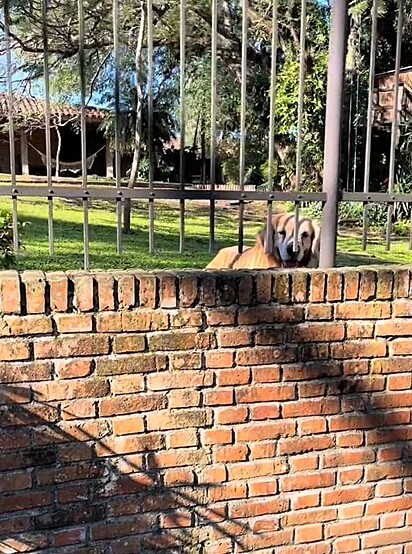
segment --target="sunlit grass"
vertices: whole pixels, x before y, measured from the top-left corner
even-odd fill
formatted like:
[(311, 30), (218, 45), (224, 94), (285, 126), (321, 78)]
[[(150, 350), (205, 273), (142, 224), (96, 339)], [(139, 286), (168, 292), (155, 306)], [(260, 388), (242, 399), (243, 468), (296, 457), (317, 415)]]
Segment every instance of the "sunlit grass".
[[(132, 234), (123, 237), (123, 252), (119, 256), (116, 251), (116, 216), (114, 204), (94, 201), (89, 213), (90, 261), (92, 269), (161, 269), (204, 268), (212, 256), (208, 253), (209, 241), (209, 203), (186, 203), (185, 236), (185, 253), (179, 254), (179, 211), (177, 203), (155, 202), (155, 254), (148, 254), (148, 211), (146, 203), (134, 203), (132, 215)], [(53, 256), (49, 256), (47, 213), (47, 202), (42, 200), (22, 200), (18, 202), (19, 221), (26, 222), (21, 238), (23, 248), (17, 258), (18, 269), (59, 270), (75, 270), (83, 268), (83, 210), (81, 205), (60, 201), (54, 202), (54, 221), (55, 251)], [(338, 265), (356, 265), (390, 263), (412, 264), (412, 254), (405, 239), (395, 241), (390, 252), (385, 252), (384, 237), (375, 233), (366, 253), (362, 252), (360, 232), (346, 232), (338, 241)], [(238, 231), (238, 207), (218, 204), (216, 212), (216, 242), (218, 248), (236, 243)], [(261, 208), (249, 203), (246, 207), (245, 226), (245, 244), (251, 244), (258, 230), (262, 227), (265, 217)], [(10, 199), (0, 198), (0, 210), (11, 210)]]

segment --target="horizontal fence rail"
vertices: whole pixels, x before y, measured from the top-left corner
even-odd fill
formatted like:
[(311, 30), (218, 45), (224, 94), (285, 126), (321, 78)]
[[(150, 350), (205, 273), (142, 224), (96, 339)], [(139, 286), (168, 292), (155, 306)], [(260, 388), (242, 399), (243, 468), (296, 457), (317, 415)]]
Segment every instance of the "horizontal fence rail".
[[(154, 204), (156, 200), (179, 200), (179, 252), (185, 251), (185, 218), (186, 202), (192, 200), (209, 202), (209, 251), (215, 252), (216, 201), (238, 202), (238, 248), (241, 253), (244, 247), (245, 202), (266, 203), (266, 223), (271, 221), (275, 202), (294, 202), (294, 251), (298, 248), (299, 220), (305, 203), (319, 203), (323, 206), (322, 231), (321, 264), (333, 267), (336, 253), (338, 209), (340, 204), (350, 202), (361, 203), (363, 207), (362, 237), (363, 249), (367, 247), (371, 203), (387, 204), (386, 248), (390, 250), (393, 231), (394, 207), (399, 203), (412, 206), (412, 194), (398, 190), (396, 180), (397, 158), (401, 120), (400, 110), (402, 43), (404, 24), (404, 0), (397, 2), (395, 70), (393, 74), (391, 135), (387, 191), (371, 192), (372, 144), (376, 110), (375, 87), (377, 46), (378, 42), (378, 0), (374, 0), (369, 20), (370, 34), (368, 91), (363, 130), (365, 141), (363, 160), (362, 191), (349, 190), (349, 180), (359, 172), (357, 146), (359, 131), (356, 127), (354, 139), (351, 127), (354, 110), (351, 96), (348, 124), (349, 130), (348, 146), (342, 146), (339, 121), (343, 116), (344, 63), (346, 54), (345, 24), (350, 20), (347, 0), (336, 0), (332, 7), (330, 34), (330, 53), (326, 110), (324, 181), (322, 191), (308, 192), (305, 187), (302, 169), (310, 162), (304, 156), (307, 62), (307, 44), (310, 7), (308, 0), (301, 0), (296, 59), (299, 65), (297, 88), (294, 190), (280, 191), (276, 179), (276, 164), (277, 100), (280, 5), (278, 0), (273, 0), (267, 13), (270, 53), (268, 83), (269, 111), (267, 129), (267, 173), (263, 190), (258, 190), (247, 181), (246, 160), (250, 145), (248, 110), (250, 102), (250, 73), (254, 71), (250, 54), (253, 25), (251, 6), (247, 0), (239, 0), (239, 73), (238, 186), (233, 188), (218, 182), (216, 170), (219, 154), (220, 129), (218, 123), (220, 110), (219, 83), (222, 13), (219, 0), (212, 0), (210, 18), (210, 107), (209, 150), (210, 176), (206, 183), (188, 183), (184, 149), (188, 142), (187, 113), (188, 62), (191, 52), (189, 41), (189, 0), (180, 0), (178, 28), (179, 36), (178, 82), (180, 145), (179, 177), (177, 182), (156, 181), (154, 171), (156, 155), (156, 99), (155, 90), (158, 85), (156, 33), (158, 15), (152, 0), (141, 2), (142, 17), (139, 41), (145, 52), (146, 71), (136, 69), (137, 113), (148, 111), (143, 130), (147, 135), (148, 181), (131, 181), (122, 177), (122, 62), (126, 48), (122, 41), (122, 4), (120, 0), (113, 0), (112, 5), (112, 57), (113, 67), (114, 177), (101, 183), (88, 174), (87, 141), (87, 75), (86, 58), (89, 28), (83, 0), (77, 0), (77, 52), (81, 170), (79, 179), (56, 178), (52, 173), (51, 108), (50, 82), (52, 69), (48, 27), (53, 1), (41, 0), (43, 78), (46, 176), (20, 179), (16, 171), (16, 96), (12, 54), (19, 52), (19, 44), (13, 40), (11, 4), (6, 0), (3, 5), (3, 27), (7, 85), (8, 126), (10, 154), (10, 178), (0, 178), (0, 196), (12, 198), (13, 240), (15, 252), (19, 249), (18, 201), (22, 198), (44, 198), (48, 200), (48, 238), (50, 256), (54, 255), (54, 199), (78, 199), (82, 201), (83, 223), (84, 268), (90, 267), (89, 225), (90, 199), (110, 200), (116, 203), (116, 242), (118, 254), (122, 252), (122, 228), (126, 204), (134, 200), (146, 201), (148, 209), (148, 251), (153, 254), (156, 250)], [(339, 159), (347, 152), (347, 184), (342, 182)], [(267, 225), (266, 249), (271, 250), (272, 234)], [(143, 91), (147, 92), (143, 105)], [(410, 242), (412, 247), (412, 224)]]

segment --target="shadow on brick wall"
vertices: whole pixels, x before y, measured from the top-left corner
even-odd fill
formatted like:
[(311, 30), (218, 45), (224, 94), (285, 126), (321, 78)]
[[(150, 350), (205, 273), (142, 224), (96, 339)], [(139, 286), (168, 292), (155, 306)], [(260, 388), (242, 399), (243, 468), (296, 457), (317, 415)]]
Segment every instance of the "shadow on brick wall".
[(128, 437), (124, 435), (125, 447), (140, 453), (125, 458), (113, 451), (110, 445), (112, 438), (107, 422), (90, 420), (81, 423), (68, 421), (57, 424), (60, 415), (57, 403), (44, 403), (36, 394), (36, 402), (32, 402), (31, 387), (1, 385), (0, 390), (0, 551), (4, 554), (20, 552), (95, 554), (116, 554), (166, 552), (172, 554), (208, 552), (208, 542), (212, 539), (216, 548), (228, 541), (242, 548), (241, 536), (250, 530), (239, 521), (230, 521), (222, 510), (208, 508), (208, 491), (217, 485), (204, 479), (199, 482), (196, 473), (186, 467), (175, 470), (167, 483), (157, 463), (157, 453), (149, 448), (139, 444), (128, 444)]

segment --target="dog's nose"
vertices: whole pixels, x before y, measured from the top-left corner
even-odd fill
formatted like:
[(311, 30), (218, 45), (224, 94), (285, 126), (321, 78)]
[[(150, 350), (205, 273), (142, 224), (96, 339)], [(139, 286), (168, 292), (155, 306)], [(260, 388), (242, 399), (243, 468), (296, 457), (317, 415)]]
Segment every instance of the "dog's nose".
[(290, 243), (287, 247), (287, 252), (289, 257), (291, 258), (295, 258), (297, 254), (297, 253), (294, 249), (293, 243)]

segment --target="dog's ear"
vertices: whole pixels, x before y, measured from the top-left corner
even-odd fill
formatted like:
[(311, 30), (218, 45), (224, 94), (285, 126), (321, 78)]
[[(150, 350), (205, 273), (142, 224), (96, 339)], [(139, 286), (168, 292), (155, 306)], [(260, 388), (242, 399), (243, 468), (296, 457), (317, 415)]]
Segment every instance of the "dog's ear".
[(320, 226), (317, 222), (313, 221), (312, 220), (313, 230), (314, 232), (312, 244), (312, 256), (317, 260), (315, 261), (319, 261), (320, 250), (321, 230)]
[(269, 225), (269, 237), (268, 234), (268, 225), (267, 222), (263, 229), (257, 234), (256, 239), (256, 244), (263, 252), (268, 253), (272, 252), (274, 239), (273, 235), (274, 233), (274, 229), (272, 224)]

